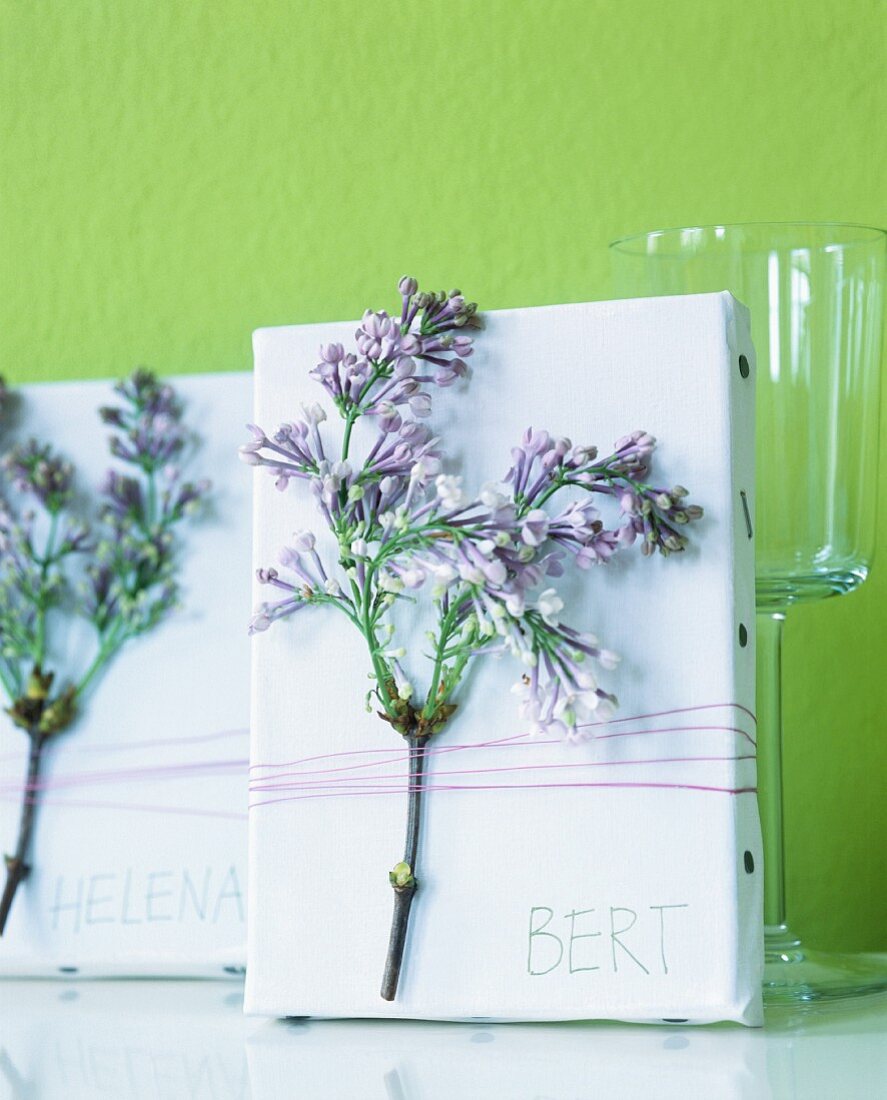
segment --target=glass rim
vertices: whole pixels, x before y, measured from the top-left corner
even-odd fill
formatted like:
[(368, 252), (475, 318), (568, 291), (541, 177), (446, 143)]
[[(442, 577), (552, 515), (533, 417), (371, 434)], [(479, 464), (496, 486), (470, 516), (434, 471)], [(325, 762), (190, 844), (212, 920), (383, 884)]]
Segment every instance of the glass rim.
[(832, 221), (799, 220), (795, 221), (728, 222), (664, 227), (624, 235), (609, 242), (608, 249), (627, 253), (636, 251), (629, 246), (655, 238), (663, 238), (683, 233), (708, 232), (715, 230), (789, 230), (793, 229), (834, 230), (858, 230), (870, 235), (864, 240), (843, 241), (837, 240), (827, 242), (829, 248), (845, 248), (868, 244), (887, 238), (887, 229), (863, 223)]

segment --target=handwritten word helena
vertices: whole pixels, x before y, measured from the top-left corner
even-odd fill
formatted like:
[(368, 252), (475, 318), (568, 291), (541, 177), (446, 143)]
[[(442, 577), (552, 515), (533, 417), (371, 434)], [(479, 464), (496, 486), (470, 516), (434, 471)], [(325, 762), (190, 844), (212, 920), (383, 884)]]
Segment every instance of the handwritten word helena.
[(670, 911), (688, 909), (686, 904), (651, 905), (639, 913), (632, 908), (608, 906), (609, 918), (605, 916), (606, 910), (587, 909), (570, 911), (556, 924), (557, 932), (551, 928), (555, 918), (555, 910), (545, 905), (530, 908), (527, 969), (530, 976), (543, 976), (562, 968), (571, 974), (606, 969), (616, 973), (632, 970), (650, 974), (653, 969), (668, 975), (667, 927), (674, 916)]
[(63, 929), (77, 933), (86, 926), (115, 924), (124, 926), (164, 922), (187, 923), (195, 921), (216, 924), (222, 921), (245, 921), (244, 900), (236, 867), (231, 866), (221, 870), (208, 867), (196, 873), (189, 869), (144, 872), (129, 868), (122, 872), (97, 873), (72, 879), (57, 876), (53, 901), (49, 908), (53, 931)]

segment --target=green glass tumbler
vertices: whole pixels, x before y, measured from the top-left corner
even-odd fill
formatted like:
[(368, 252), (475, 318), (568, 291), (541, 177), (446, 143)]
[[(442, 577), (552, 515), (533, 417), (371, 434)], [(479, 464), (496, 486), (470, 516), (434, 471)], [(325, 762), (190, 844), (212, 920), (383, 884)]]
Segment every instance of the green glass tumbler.
[(773, 223), (692, 227), (652, 231), (613, 242), (610, 249), (617, 297), (642, 297), (728, 290), (749, 307), (757, 358), (756, 431), (756, 548), (758, 787), (764, 842), (765, 1001), (789, 1004), (854, 997), (887, 990), (887, 967), (865, 958), (810, 951), (790, 927), (786, 911), (783, 832), (781, 682), (782, 626), (791, 605), (850, 592), (867, 578), (874, 549), (876, 520), (880, 370), (887, 234), (881, 229), (851, 224)]

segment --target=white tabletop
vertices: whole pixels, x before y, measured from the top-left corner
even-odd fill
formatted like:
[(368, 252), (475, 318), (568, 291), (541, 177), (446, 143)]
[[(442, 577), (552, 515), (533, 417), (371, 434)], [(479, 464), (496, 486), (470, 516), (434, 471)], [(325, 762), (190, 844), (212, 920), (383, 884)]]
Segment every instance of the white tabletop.
[(115, 981), (65, 982), (37, 980), (0, 983), (0, 1097), (15, 1100), (102, 1098), (148, 1100), (291, 1100), (578, 1100), (664, 1097), (841, 1100), (887, 1096), (887, 998), (837, 1008), (769, 1011), (766, 1028), (619, 1025), (606, 1023), (556, 1025), (334, 1021), (275, 1021), (243, 1017), (239, 983), (178, 981)]

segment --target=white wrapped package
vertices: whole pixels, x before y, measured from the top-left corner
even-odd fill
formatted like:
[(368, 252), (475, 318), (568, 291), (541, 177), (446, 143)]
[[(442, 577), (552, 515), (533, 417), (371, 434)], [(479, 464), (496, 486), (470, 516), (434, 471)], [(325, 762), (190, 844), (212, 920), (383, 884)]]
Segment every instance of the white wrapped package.
[[(242, 971), (245, 959), (246, 865), (246, 799), (249, 705), (249, 584), (244, 582), (250, 568), (249, 481), (236, 457), (251, 399), (251, 375), (242, 373), (173, 378), (199, 439), (187, 473), (212, 479), (213, 489), (205, 515), (186, 526), (181, 553), (181, 606), (149, 633), (128, 643), (94, 684), (76, 724), (46, 747), (30, 863), (34, 869), (18, 890), (0, 947), (0, 974), (221, 976)], [(50, 442), (76, 465), (78, 488), (98, 484), (110, 463), (106, 428), (98, 421), (98, 406), (113, 403), (111, 382), (80, 382), (22, 387), (20, 412), (9, 439), (33, 436)], [(0, 713), (0, 847), (8, 851), (14, 846), (27, 760), (27, 737)], [(73, 666), (82, 672), (94, 651), (90, 628), (60, 638)]]
[[(393, 906), (388, 871), (402, 854), (408, 783), (406, 743), (364, 707), (369, 663), (363, 639), (342, 614), (309, 607), (254, 638), (250, 818), (250, 914), (246, 1007), (248, 1012), (292, 1016), (524, 1020), (761, 1021), (762, 927), (761, 843), (755, 792), (753, 509), (754, 359), (746, 310), (727, 294), (510, 310), (485, 314), (468, 381), (435, 393), (432, 426), (467, 489), (504, 476), (512, 449), (528, 425), (606, 450), (620, 436), (640, 427), (659, 439), (651, 480), (660, 485), (684, 484), (705, 511), (684, 554), (646, 559), (631, 551), (588, 573), (571, 570), (560, 585), (570, 625), (593, 632), (623, 660), (604, 685), (619, 696), (618, 713), (579, 745), (529, 736), (510, 689), (519, 673), (512, 659), (481, 658), (460, 691), (456, 716), (428, 748), (416, 891), (397, 997), (390, 1003), (379, 996)], [(320, 341), (353, 341), (353, 323), (262, 329), (255, 334), (255, 419), (267, 431), (326, 396), (310, 375)], [(265, 470), (255, 471), (254, 565), (271, 566), (296, 529), (313, 529), (322, 553), (335, 558), (335, 548), (303, 483), (280, 493)], [(428, 620), (421, 620), (408, 646), (410, 667), (419, 667)], [(351, 453), (359, 459), (374, 437), (374, 428), (359, 420)], [(327, 440), (342, 424), (331, 408)]]

